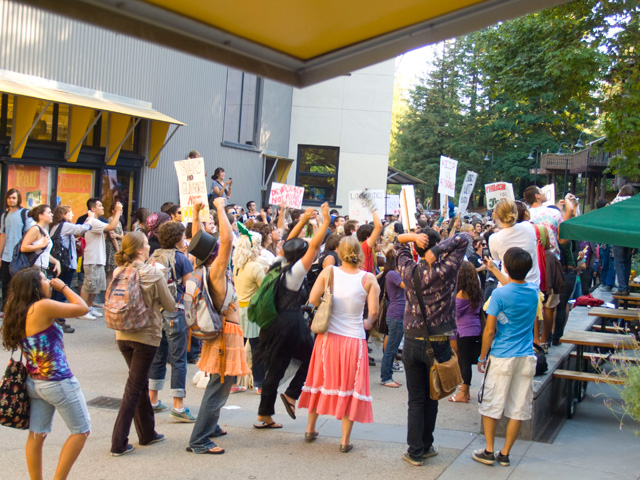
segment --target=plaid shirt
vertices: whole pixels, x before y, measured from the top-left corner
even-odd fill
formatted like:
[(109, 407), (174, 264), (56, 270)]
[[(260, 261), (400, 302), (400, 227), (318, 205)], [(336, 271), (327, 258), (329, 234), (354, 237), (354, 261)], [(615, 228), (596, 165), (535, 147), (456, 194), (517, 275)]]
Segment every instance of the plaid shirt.
[(428, 336), (441, 335), (451, 332), (455, 327), (455, 301), (458, 273), (464, 258), (470, 237), (465, 231), (443, 241), (430, 249), (437, 259), (431, 267), (424, 260), (416, 264), (413, 259), (409, 245), (396, 242), (394, 249), (397, 259), (398, 270), (405, 285), (406, 305), (404, 315), (404, 331), (407, 338), (423, 337), (427, 335), (427, 331), (413, 283), (414, 268), (419, 268), (426, 315), (428, 320)]

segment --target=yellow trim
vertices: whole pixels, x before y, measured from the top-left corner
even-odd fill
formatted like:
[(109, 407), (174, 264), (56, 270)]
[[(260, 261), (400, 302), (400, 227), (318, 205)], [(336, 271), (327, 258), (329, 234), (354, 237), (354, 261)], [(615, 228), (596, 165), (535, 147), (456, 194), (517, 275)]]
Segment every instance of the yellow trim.
[(249, 306), (250, 302), (248, 301), (244, 302), (238, 301), (239, 307), (241, 308), (245, 308)]
[(161, 151), (164, 146), (170, 124), (161, 122), (152, 122), (150, 129), (149, 150), (149, 168), (156, 168), (159, 160)]
[(12, 158), (22, 158), (23, 153), (27, 142), (27, 137), (32, 129), (35, 115), (40, 99), (21, 97), (16, 96), (14, 99), (14, 108), (12, 130), (11, 134)]
[(74, 105), (70, 105), (67, 143), (67, 161), (73, 163), (77, 161), (80, 151), (82, 142), (84, 141), (88, 129), (94, 117), (94, 110), (87, 108)]
[(286, 183), (289, 172), (293, 162), (291, 159), (280, 158), (277, 165), (276, 170), (276, 181), (279, 183)]
[(127, 133), (132, 117), (128, 115), (124, 115), (116, 113), (109, 113), (108, 116), (107, 141), (105, 149), (106, 151), (105, 161), (106, 165), (112, 166), (116, 165), (117, 159), (123, 143), (128, 136)]

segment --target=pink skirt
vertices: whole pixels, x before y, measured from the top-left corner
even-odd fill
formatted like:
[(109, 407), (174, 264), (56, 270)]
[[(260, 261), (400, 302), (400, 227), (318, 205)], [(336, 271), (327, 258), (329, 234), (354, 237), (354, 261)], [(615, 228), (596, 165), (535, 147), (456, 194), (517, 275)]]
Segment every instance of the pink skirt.
[(369, 382), (369, 375), (368, 352), (366, 340), (329, 333), (317, 335), (306, 380), (299, 400), (298, 407), (314, 410), (320, 415), (331, 415), (338, 419), (346, 417), (353, 421), (361, 423), (373, 423), (373, 418)]

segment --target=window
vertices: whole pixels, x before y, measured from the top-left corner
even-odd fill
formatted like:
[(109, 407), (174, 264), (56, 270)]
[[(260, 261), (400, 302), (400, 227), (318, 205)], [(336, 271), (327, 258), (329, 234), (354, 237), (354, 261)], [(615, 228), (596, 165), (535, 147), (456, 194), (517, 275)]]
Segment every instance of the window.
[(320, 204), (327, 201), (334, 206), (336, 202), (337, 180), (339, 157), (339, 147), (304, 145), (298, 145), (298, 157), (296, 185), (305, 187), (304, 203), (309, 204)]
[(227, 78), (224, 125), (223, 138), (223, 143), (253, 147), (257, 146), (259, 109), (261, 84), (260, 78), (252, 74), (229, 68)]

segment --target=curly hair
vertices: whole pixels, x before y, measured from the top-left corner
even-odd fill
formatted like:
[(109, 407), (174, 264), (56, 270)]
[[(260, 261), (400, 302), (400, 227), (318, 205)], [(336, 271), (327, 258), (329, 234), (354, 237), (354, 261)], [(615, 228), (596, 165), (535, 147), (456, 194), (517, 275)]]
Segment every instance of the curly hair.
[(160, 227), (157, 234), (160, 244), (163, 249), (170, 249), (174, 247), (182, 238), (182, 236), (185, 232), (185, 227), (179, 222), (164, 222)]
[[(261, 244), (263, 248), (266, 248), (266, 245), (269, 240), (268, 237), (272, 233), (273, 229), (272, 225), (262, 222), (254, 222), (252, 226), (247, 228), (260, 234), (262, 238)], [(244, 226), (248, 226), (248, 223)]]
[(46, 297), (45, 296), (41, 284), (43, 275), (38, 267), (31, 267), (19, 271), (11, 280), (9, 287), (9, 294), (4, 309), (4, 319), (0, 330), (3, 346), (8, 350), (13, 350), (19, 347), (21, 342), (26, 336), (26, 318), (29, 310), (34, 303)]
[(471, 306), (474, 308), (483, 303), (483, 295), (480, 282), (475, 268), (472, 263), (464, 260), (458, 273), (458, 280), (457, 291), (463, 291), (469, 298), (471, 302)]
[(51, 227), (52, 228), (56, 225), (60, 224), (64, 221), (64, 217), (70, 210), (71, 212), (71, 207), (66, 205), (63, 206), (61, 205), (55, 208), (53, 212), (53, 219)]
[(233, 252), (232, 261), (234, 268), (240, 270), (249, 262), (255, 260), (259, 257), (261, 248), (262, 236), (256, 232), (251, 232), (251, 238), (245, 235), (241, 235), (236, 244)]

